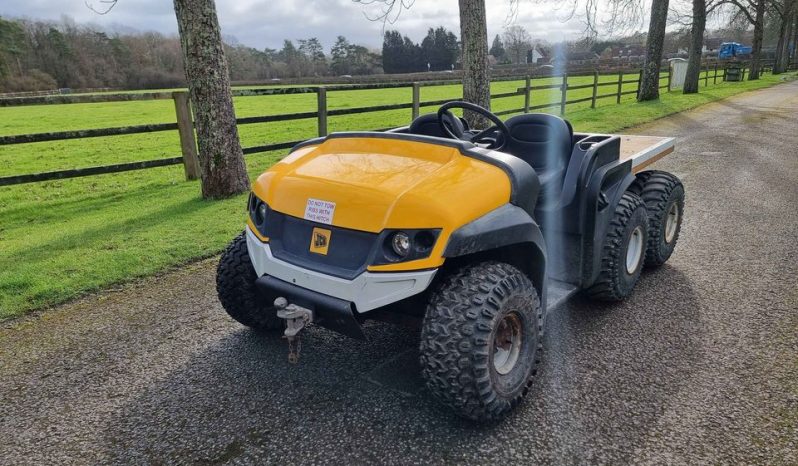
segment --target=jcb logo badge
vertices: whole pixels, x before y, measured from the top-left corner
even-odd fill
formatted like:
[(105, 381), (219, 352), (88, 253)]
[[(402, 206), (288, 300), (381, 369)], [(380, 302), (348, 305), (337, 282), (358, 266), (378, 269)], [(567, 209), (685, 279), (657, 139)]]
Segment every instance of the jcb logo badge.
[(327, 255), (329, 247), (331, 235), (331, 231), (326, 229), (318, 228), (314, 228), (312, 232), (310, 248), (310, 252), (323, 255)]

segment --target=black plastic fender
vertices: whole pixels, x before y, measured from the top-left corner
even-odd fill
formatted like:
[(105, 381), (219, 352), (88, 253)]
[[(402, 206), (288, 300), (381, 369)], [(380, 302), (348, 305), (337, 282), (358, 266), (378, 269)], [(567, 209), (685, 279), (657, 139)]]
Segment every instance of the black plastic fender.
[(596, 170), (591, 177), (586, 189), (587, 193), (582, 217), (583, 227), (583, 268), (582, 287), (587, 288), (594, 283), (599, 274), (603, 244), (609, 227), (609, 223), (622, 196), (636, 178), (631, 171), (632, 163), (630, 159), (626, 161), (608, 164)]
[(512, 204), (506, 204), (457, 229), (451, 235), (444, 251), (444, 257), (451, 258), (494, 249), (501, 247), (519, 243), (529, 242), (535, 244), (545, 255), (545, 243), (539, 226), (525, 210)]
[(511, 246), (523, 245), (533, 247), (537, 260), (530, 264), (525, 264), (533, 277), (533, 282), (541, 292), (541, 300), (545, 303), (546, 251), (546, 245), (543, 235), (539, 226), (526, 210), (518, 206), (508, 203), (459, 228), (452, 233), (443, 254), (447, 258), (455, 258), (478, 253), (488, 252)]

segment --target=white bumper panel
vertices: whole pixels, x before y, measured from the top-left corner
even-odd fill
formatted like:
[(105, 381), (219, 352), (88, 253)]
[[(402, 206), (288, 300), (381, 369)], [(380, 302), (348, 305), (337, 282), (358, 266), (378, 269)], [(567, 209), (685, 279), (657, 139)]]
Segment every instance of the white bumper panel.
[(260, 241), (247, 226), (247, 242), (249, 255), (258, 276), (268, 275), (316, 292), (353, 302), (358, 312), (363, 313), (420, 293), (428, 287), (437, 270), (390, 273), (382, 273), (364, 272), (352, 280), (348, 280), (305, 269), (273, 257), (269, 245)]

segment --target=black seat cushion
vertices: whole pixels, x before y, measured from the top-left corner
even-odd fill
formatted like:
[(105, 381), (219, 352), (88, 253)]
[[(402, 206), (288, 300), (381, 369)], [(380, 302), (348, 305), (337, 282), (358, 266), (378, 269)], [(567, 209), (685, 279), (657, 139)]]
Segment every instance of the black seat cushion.
[[(450, 139), (450, 136), (443, 131), (438, 122), (437, 112), (428, 114), (421, 115), (412, 122), (408, 130), (409, 134), (414, 134), (438, 137)], [(449, 122), (454, 133), (458, 137), (463, 135), (465, 131), (465, 127), (460, 119), (455, 117), (451, 119), (448, 115), (444, 115), (444, 120)]]
[(506, 122), (510, 135), (510, 139), (502, 151), (511, 154), (524, 160), (536, 170), (543, 186), (558, 180), (562, 183), (572, 150), (573, 130), (570, 124), (561, 118), (546, 114), (524, 114), (510, 118)]

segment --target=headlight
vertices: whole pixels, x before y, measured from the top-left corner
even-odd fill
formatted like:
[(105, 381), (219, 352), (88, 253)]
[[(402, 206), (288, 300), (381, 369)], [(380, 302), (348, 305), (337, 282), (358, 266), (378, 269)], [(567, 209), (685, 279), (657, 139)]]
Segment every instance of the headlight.
[(255, 227), (261, 234), (266, 235), (266, 226), (269, 209), (268, 205), (252, 193), (251, 192), (248, 208), (250, 218)]
[(255, 222), (258, 226), (262, 225), (265, 221), (267, 213), (267, 208), (266, 203), (260, 202), (257, 208), (255, 218)]
[(378, 265), (409, 261), (425, 258), (429, 256), (441, 231), (440, 229), (405, 229), (403, 230), (384, 230), (380, 236), (381, 247), (378, 251), (371, 265)]
[(411, 239), (405, 232), (401, 231), (393, 234), (391, 241), (392, 249), (398, 256), (402, 258), (406, 257), (409, 253), (411, 249)]

